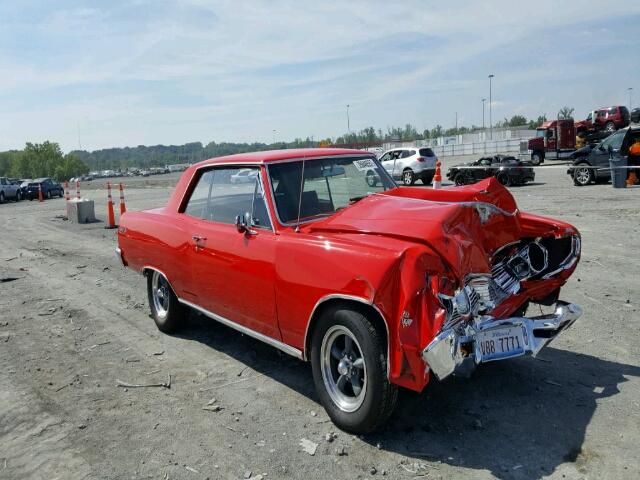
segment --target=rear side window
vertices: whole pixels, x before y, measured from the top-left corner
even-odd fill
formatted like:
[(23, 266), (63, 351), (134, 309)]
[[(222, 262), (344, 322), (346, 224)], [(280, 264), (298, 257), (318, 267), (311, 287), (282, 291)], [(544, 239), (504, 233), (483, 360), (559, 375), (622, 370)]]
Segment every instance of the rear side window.
[(422, 156), (429, 157), (434, 156), (434, 153), (432, 149), (428, 148), (421, 148), (419, 151), (420, 155)]
[(617, 107), (612, 107), (608, 109), (608, 113), (611, 115), (613, 115), (617, 113)]
[(200, 177), (187, 203), (184, 213), (190, 216), (214, 222), (229, 224), (234, 224), (238, 215), (242, 216), (247, 212), (252, 214), (252, 226), (257, 227), (271, 228), (258, 168), (247, 169), (243, 168), (220, 168), (206, 171)]
[(400, 158), (407, 158), (415, 154), (416, 153), (415, 150), (403, 150), (401, 155)]

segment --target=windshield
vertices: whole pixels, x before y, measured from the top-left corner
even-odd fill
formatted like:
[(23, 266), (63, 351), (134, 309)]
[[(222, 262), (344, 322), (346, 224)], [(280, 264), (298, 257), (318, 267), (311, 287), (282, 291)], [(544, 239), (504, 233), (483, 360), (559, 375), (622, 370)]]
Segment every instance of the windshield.
[(536, 132), (536, 137), (540, 137), (544, 138), (546, 134), (546, 129), (537, 129)]
[[(299, 209), (301, 221), (331, 215), (340, 209), (369, 195), (397, 187), (375, 158), (359, 156), (351, 157), (312, 159), (304, 161), (304, 180), (302, 182), (303, 160), (268, 165), (269, 175), (278, 216), (283, 225), (297, 222)], [(301, 182), (304, 186), (300, 197)]]

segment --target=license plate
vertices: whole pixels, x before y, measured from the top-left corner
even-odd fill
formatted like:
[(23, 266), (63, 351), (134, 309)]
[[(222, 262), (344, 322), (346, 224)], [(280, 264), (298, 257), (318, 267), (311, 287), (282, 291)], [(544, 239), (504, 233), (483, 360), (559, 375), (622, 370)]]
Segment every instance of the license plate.
[(521, 326), (512, 326), (510, 327), (502, 327), (480, 332), (476, 336), (476, 342), (475, 349), (476, 357), (481, 363), (515, 357), (525, 353), (524, 346), (525, 348), (523, 330)]

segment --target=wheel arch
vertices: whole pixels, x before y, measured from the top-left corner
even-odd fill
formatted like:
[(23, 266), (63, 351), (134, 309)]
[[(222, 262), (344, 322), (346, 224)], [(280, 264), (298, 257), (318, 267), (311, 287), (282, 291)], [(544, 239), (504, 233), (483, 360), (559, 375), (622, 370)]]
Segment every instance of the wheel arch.
[[(381, 311), (371, 302), (365, 298), (347, 295), (337, 294), (331, 294), (323, 297), (319, 300), (314, 307), (308, 320), (304, 338), (303, 360), (310, 361), (309, 355), (313, 333), (317, 324), (323, 313), (332, 307), (342, 305), (352, 308), (355, 311), (367, 316), (385, 335), (385, 342), (387, 346), (387, 359), (389, 359), (389, 351), (390, 347), (389, 336), (389, 327), (386, 319)], [(387, 361), (387, 374), (389, 374), (389, 361)]]

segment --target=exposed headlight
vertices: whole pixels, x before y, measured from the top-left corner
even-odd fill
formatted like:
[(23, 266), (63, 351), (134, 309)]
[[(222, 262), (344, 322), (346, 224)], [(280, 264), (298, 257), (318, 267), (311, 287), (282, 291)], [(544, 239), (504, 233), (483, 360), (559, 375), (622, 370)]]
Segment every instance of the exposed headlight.
[(453, 303), (455, 308), (460, 315), (465, 316), (470, 314), (471, 308), (470, 301), (465, 288), (463, 288), (457, 292), (453, 298)]

